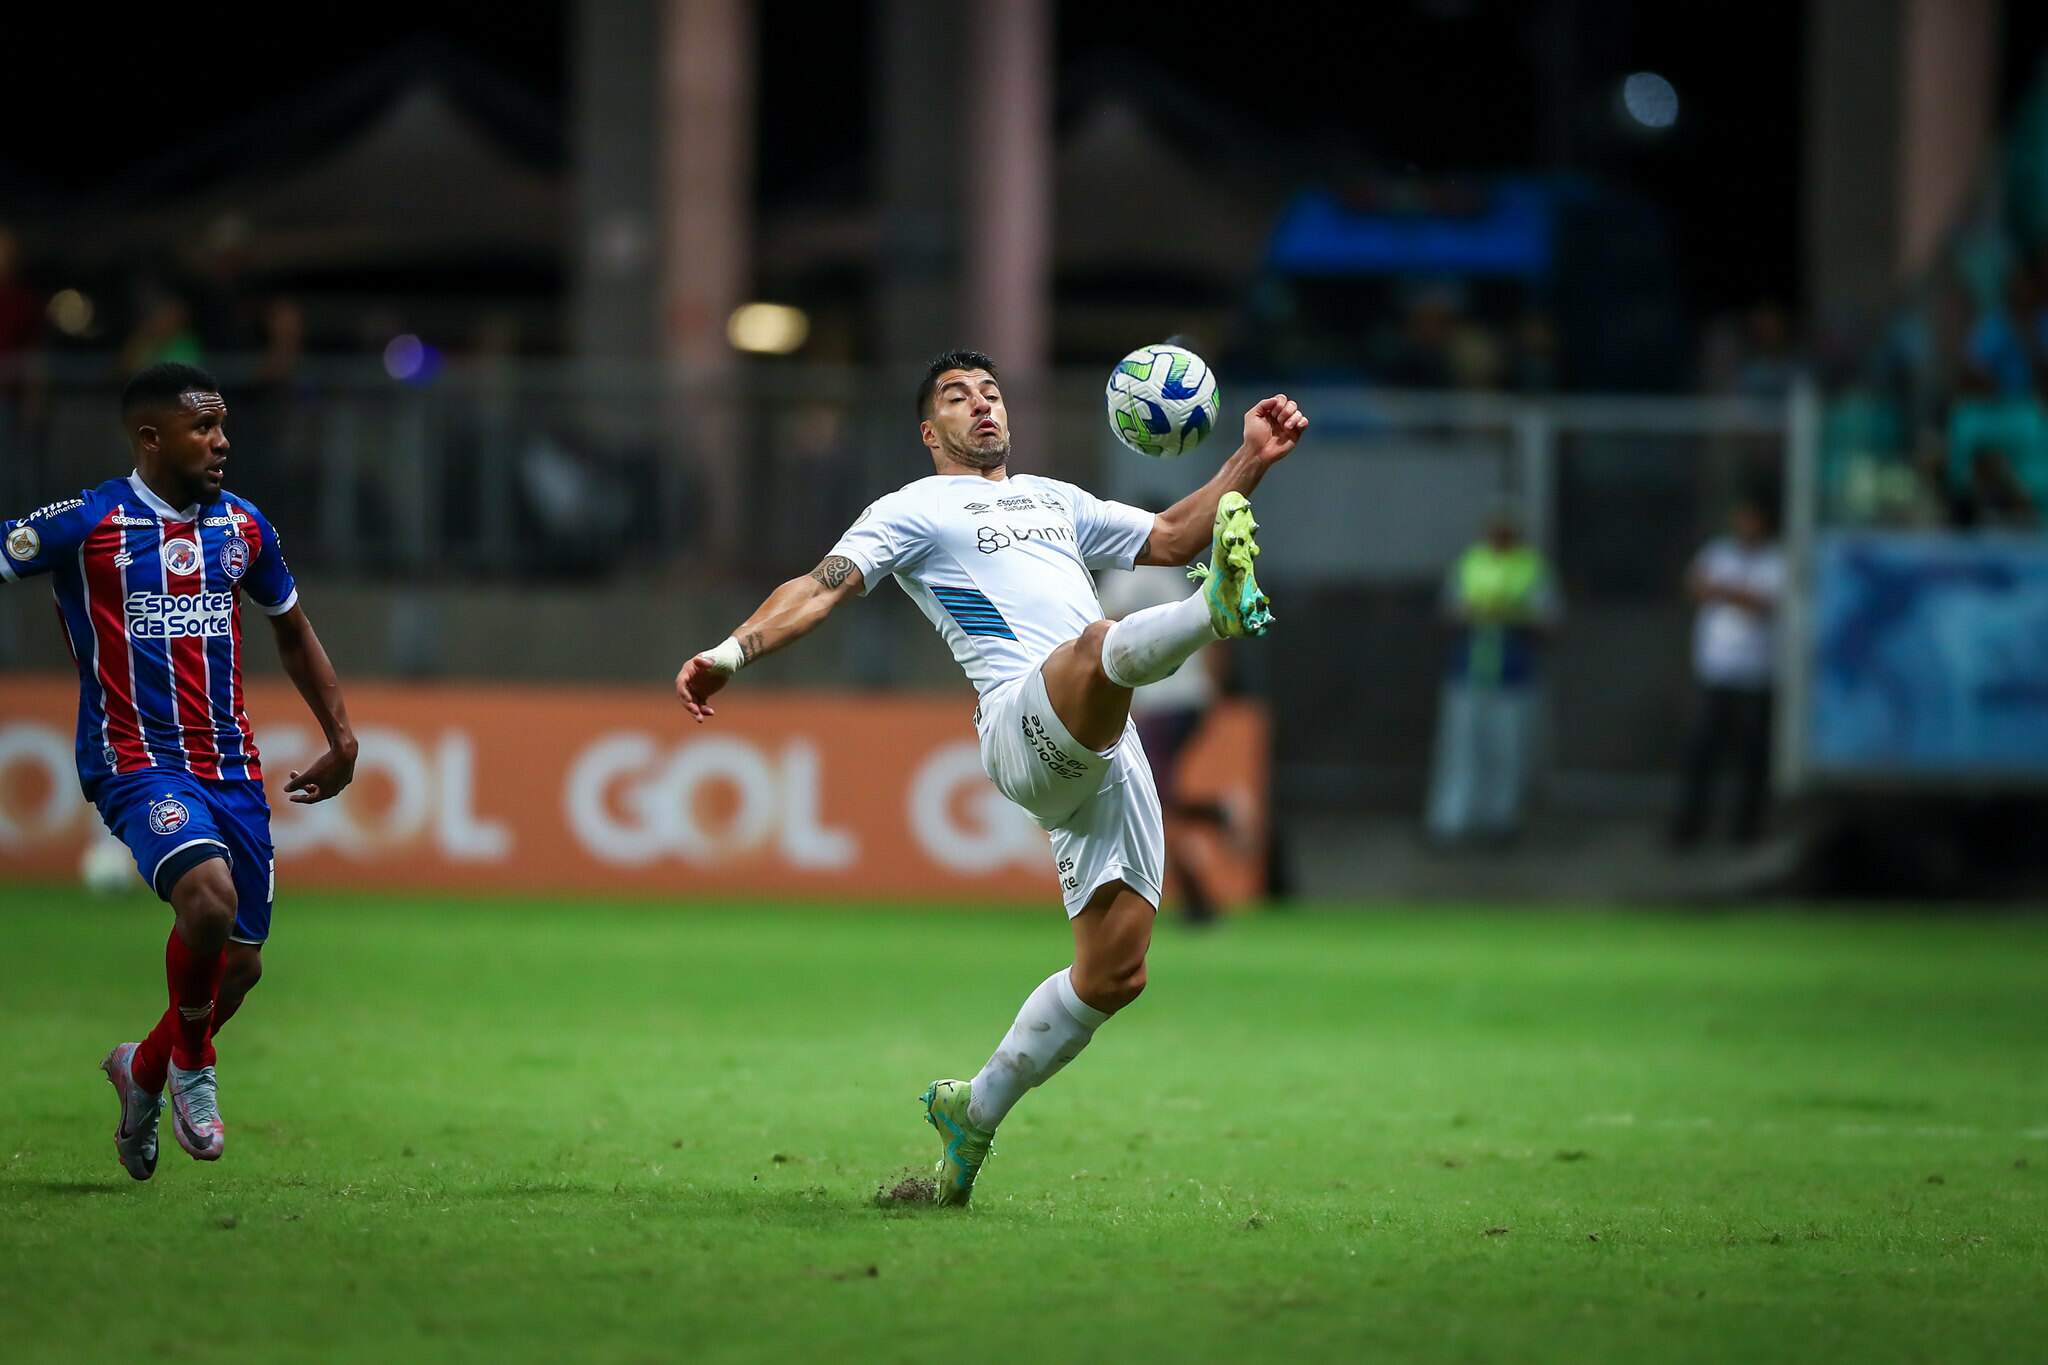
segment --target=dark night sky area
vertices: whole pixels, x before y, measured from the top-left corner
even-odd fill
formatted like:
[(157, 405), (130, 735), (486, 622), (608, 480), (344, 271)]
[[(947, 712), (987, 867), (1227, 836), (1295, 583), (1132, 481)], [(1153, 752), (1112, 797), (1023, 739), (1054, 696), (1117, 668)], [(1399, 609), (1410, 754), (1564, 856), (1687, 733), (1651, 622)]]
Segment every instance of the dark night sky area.
[[(1541, 167), (1563, 156), (1571, 169), (1628, 188), (1662, 206), (1675, 234), (1688, 294), (1708, 309), (1796, 293), (1800, 48), (1799, 5), (1639, 5), (1626, 0), (1565, 0), (1551, 32), (1570, 36), (1562, 67), (1531, 5), (1507, 0), (1409, 0), (1257, 6), (1195, 2), (1159, 11), (1157, 29), (1105, 21), (1099, 2), (1060, 0), (1057, 35), (1063, 114), (1106, 84), (1159, 85), (1230, 129), (1241, 146), (1272, 148), (1271, 172), (1283, 186), (1332, 163), (1431, 177)], [(0, 119), (13, 130), (0, 159), (60, 189), (83, 189), (412, 40), (432, 36), (517, 79), (548, 109), (565, 109), (569, 58), (567, 5), (428, 0), (403, 6), (305, 4), (284, 24), (273, 6), (223, 6), (162, 17), (170, 37), (158, 41), (82, 6), (12, 5), (0, 25), (7, 48), (37, 54), (0, 85)], [(771, 204), (857, 188), (865, 181), (874, 23), (863, 6), (768, 0), (761, 12), (762, 193)], [(1668, 75), (1681, 98), (1678, 127), (1658, 140), (1633, 139), (1620, 130), (1610, 101), (1621, 76), (1645, 68)], [(961, 61), (1001, 60), (961, 27)]]

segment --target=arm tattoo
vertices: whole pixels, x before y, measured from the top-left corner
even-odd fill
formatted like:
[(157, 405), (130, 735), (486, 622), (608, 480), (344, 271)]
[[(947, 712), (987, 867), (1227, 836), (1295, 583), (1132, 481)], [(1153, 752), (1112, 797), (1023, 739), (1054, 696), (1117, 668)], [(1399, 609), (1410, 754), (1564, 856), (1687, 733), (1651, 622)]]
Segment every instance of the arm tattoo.
[(828, 589), (835, 589), (841, 586), (856, 567), (851, 560), (844, 556), (832, 555), (825, 558), (809, 575)]
[(738, 638), (744, 661), (751, 662), (763, 651), (763, 639), (760, 631), (747, 631)]

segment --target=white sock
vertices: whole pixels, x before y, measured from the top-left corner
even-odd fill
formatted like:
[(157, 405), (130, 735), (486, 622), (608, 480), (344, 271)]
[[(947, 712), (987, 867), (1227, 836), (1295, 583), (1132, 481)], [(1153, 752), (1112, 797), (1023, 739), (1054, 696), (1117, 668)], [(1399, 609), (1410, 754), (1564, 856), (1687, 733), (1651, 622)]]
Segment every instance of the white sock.
[(1110, 1016), (1081, 1002), (1071, 983), (1071, 968), (1065, 968), (1043, 981), (1026, 1000), (1005, 1038), (972, 1082), (968, 1120), (980, 1129), (993, 1131), (1023, 1094), (1056, 1074), (1086, 1046), (1098, 1026)]
[(1112, 624), (1102, 647), (1102, 665), (1105, 675), (1116, 685), (1131, 688), (1157, 682), (1171, 676), (1195, 651), (1219, 638), (1211, 625), (1207, 604), (1199, 591), (1183, 601), (1137, 611)]

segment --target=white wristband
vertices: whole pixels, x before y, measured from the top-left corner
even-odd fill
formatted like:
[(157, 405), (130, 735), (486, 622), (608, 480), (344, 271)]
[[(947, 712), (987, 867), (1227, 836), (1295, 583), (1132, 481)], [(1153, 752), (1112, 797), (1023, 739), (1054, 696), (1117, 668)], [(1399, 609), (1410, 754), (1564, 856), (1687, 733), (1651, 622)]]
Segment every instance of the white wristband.
[(719, 645), (705, 653), (715, 667), (721, 672), (729, 675), (737, 672), (746, 662), (745, 654), (738, 641), (730, 636)]

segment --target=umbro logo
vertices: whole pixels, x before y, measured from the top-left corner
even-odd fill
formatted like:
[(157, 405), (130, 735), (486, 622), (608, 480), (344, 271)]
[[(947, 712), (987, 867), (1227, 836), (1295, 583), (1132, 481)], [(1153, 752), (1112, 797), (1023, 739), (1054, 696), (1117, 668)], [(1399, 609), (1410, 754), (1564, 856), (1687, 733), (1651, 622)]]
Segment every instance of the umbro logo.
[(978, 502), (971, 502), (964, 505), (964, 510), (976, 515), (981, 515), (993, 510), (989, 504)]

